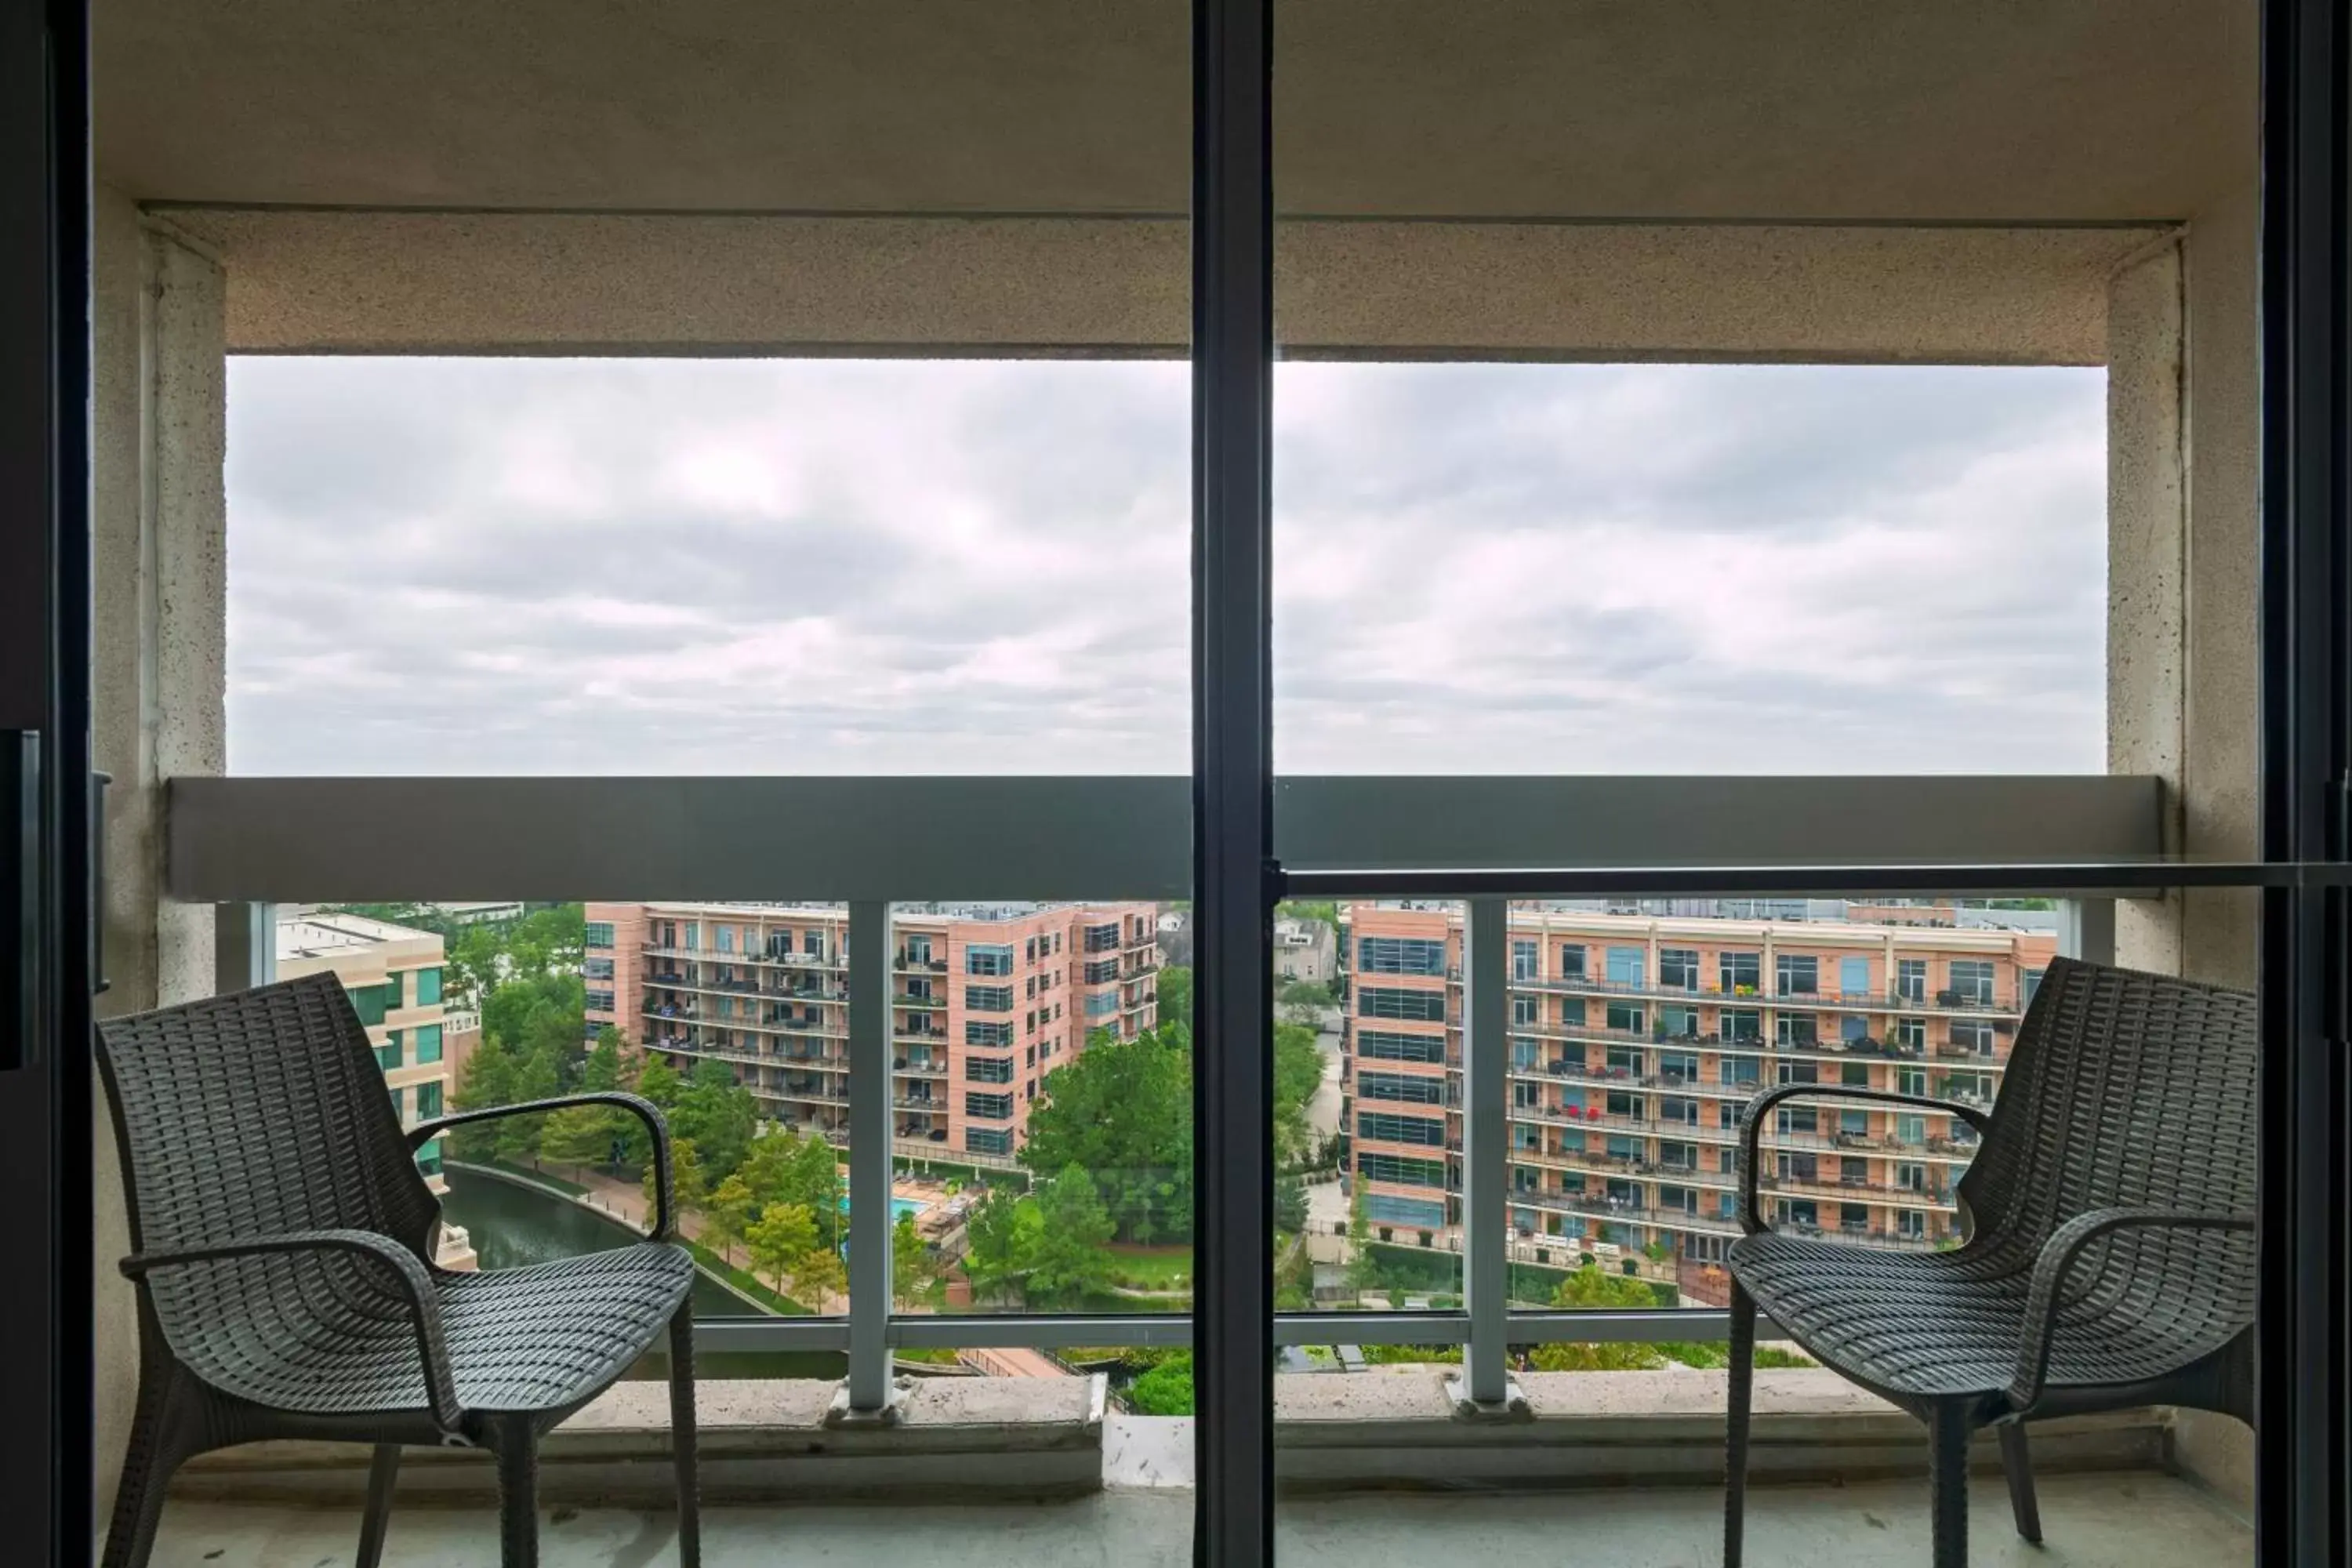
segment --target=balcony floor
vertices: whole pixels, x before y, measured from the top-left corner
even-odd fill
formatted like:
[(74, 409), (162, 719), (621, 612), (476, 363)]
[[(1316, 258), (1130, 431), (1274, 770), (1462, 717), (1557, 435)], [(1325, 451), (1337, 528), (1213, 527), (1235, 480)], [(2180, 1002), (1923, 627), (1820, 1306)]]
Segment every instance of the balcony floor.
[[(1277, 1522), (1284, 1568), (1417, 1568), (1449, 1561), (1590, 1563), (1616, 1568), (1686, 1568), (1720, 1561), (1719, 1491), (1696, 1489), (1437, 1496), (1374, 1493), (1283, 1499)], [(1190, 1490), (1111, 1490), (1079, 1500), (1017, 1506), (723, 1507), (706, 1510), (703, 1560), (708, 1568), (764, 1568), (780, 1562), (921, 1568), (1012, 1560), (1024, 1568), (1177, 1568), (1189, 1563)], [(2045, 1477), (2041, 1490), (2047, 1546), (2034, 1550), (2015, 1538), (2000, 1486), (1979, 1482), (1972, 1494), (1973, 1563), (1982, 1568), (2203, 1568), (2252, 1562), (2252, 1531), (2195, 1487), (2154, 1472)], [(1926, 1562), (1925, 1485), (1875, 1482), (1842, 1487), (1763, 1487), (1750, 1493), (1749, 1560), (1759, 1565)], [(152, 1568), (348, 1564), (357, 1536), (356, 1512), (175, 1501), (167, 1510)], [(546, 1517), (542, 1538), (544, 1568), (656, 1568), (677, 1562), (670, 1515), (564, 1509)], [(451, 1568), (496, 1563), (495, 1522), (480, 1509), (415, 1507), (395, 1513), (385, 1549), (385, 1568)]]

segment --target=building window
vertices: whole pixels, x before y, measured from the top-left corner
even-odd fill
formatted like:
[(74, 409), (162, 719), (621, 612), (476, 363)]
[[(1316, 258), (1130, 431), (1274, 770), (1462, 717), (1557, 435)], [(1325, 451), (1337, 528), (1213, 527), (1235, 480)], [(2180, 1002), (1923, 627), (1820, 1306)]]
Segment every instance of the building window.
[(394, 1087), (389, 1089), (391, 1103), (396, 1118), (404, 1124), (407, 1120), (404, 1089), (399, 1087)]
[(1360, 993), (1362, 1016), (1369, 1017), (1443, 1023), (1446, 1018), (1446, 998), (1443, 992), (1435, 990), (1406, 990), (1391, 988), (1365, 988)]
[(1441, 1121), (1377, 1112), (1367, 1111), (1358, 1114), (1358, 1134), (1366, 1139), (1441, 1148), (1445, 1144), (1444, 1123)]
[(1896, 1092), (1925, 1097), (1927, 1093), (1927, 1076), (1925, 1068), (1897, 1067), (1895, 1076)]
[(1776, 987), (1780, 995), (1818, 994), (1820, 960), (1813, 955), (1776, 954)]
[(386, 991), (383, 985), (359, 987), (349, 990), (348, 994), (362, 1023), (370, 1026), (382, 1025), (386, 1012)]
[(1357, 1054), (1364, 1058), (1443, 1065), (1446, 1058), (1444, 1037), (1440, 1036), (1406, 1034), (1390, 1031), (1358, 1030), (1355, 1042)]
[(1365, 1179), (1399, 1184), (1443, 1188), (1446, 1183), (1446, 1167), (1443, 1162), (1418, 1159), (1377, 1152), (1366, 1152), (1359, 1155), (1359, 1170)]
[(1864, 956), (1846, 956), (1839, 960), (1841, 994), (1851, 998), (1869, 995), (1869, 959)]
[(994, 1084), (1006, 1084), (1012, 1081), (1013, 1068), (1011, 1058), (967, 1057), (966, 1061), (966, 1076), (969, 1081)]
[(803, 952), (805, 956), (813, 958), (822, 957), (824, 950), (824, 932), (820, 928), (804, 931), (803, 940)]
[(1084, 967), (1083, 983), (1089, 985), (1101, 984), (1117, 981), (1119, 977), (1119, 960), (1113, 958), (1108, 960), (1090, 961)]
[(731, 954), (735, 949), (736, 927), (729, 924), (719, 924), (714, 927), (716, 949), (720, 953)]
[(403, 1048), (400, 1032), (393, 1031), (386, 1043), (375, 1048), (375, 1056), (381, 1068), (387, 1072), (399, 1069), (404, 1064)]
[(1605, 1026), (1611, 1031), (1634, 1033), (1645, 1033), (1645, 1009), (1639, 1004), (1610, 1003), (1606, 1009)]
[(1724, 1084), (1751, 1086), (1761, 1085), (1761, 1064), (1759, 1058), (1752, 1057), (1726, 1057), (1718, 1059), (1719, 1079)]
[(1819, 1046), (1818, 1017), (1811, 1014), (1780, 1014), (1777, 1019), (1776, 1031), (1777, 1042), (1782, 1048), (1816, 1049)]
[(1559, 1003), (1561, 1026), (1570, 1028), (1580, 1028), (1586, 1026), (1588, 1020), (1587, 999), (1580, 997), (1563, 997)]
[(1959, 1003), (1989, 1006), (1992, 1003), (1994, 965), (1990, 960), (1953, 960), (1950, 963), (1950, 986)]
[(1563, 979), (1580, 981), (1587, 978), (1587, 948), (1581, 944), (1563, 944), (1559, 950), (1560, 973)]
[(1701, 1032), (1699, 1010), (1694, 1006), (1666, 1005), (1660, 1009), (1658, 1025), (1660, 1032), (1666, 1037), (1675, 1038), (1696, 1038)]
[(965, 1028), (965, 1042), (967, 1046), (1009, 1049), (1013, 1043), (1013, 1026), (1009, 1020), (1000, 1023), (967, 1019)]
[(614, 928), (612, 922), (590, 921), (585, 923), (583, 943), (585, 948), (593, 950), (611, 950), (614, 944)]
[(965, 1134), (966, 1152), (1003, 1156), (1011, 1152), (1013, 1133), (1008, 1130), (968, 1128)]
[(965, 1096), (964, 1115), (974, 1119), (1002, 1121), (1010, 1120), (1013, 1111), (1014, 1097), (1011, 1094), (987, 1094), (969, 1090)]
[(966, 985), (964, 1005), (968, 1010), (990, 1012), (1010, 1012), (1013, 1005), (1013, 994), (1011, 986), (990, 986)]
[(420, 969), (415, 972), (415, 1002), (419, 1006), (437, 1005), (442, 1002), (443, 970), (437, 966)]
[(1696, 949), (1661, 948), (1659, 957), (1659, 984), (1661, 989), (1696, 992), (1700, 987), (1699, 952)]
[(1898, 999), (1913, 1003), (1926, 1002), (1927, 974), (1927, 962), (1920, 959), (1899, 959), (1896, 963), (1896, 995)]
[(1839, 1032), (1841, 1040), (1849, 1043), (1860, 1041), (1867, 1037), (1868, 1018), (1860, 1015), (1845, 1015), (1839, 1017)]
[(2042, 970), (2028, 970), (2022, 972), (2022, 1003), (2029, 1007), (2036, 995), (2045, 972)]
[(1924, 1050), (1926, 1044), (1926, 1019), (1906, 1017), (1895, 1020), (1895, 1044), (1915, 1052)]
[(1721, 1038), (1727, 1043), (1746, 1042), (1760, 1044), (1762, 1037), (1762, 1013), (1753, 1009), (1725, 1009), (1719, 1016), (1719, 1028)]
[(1512, 977), (1518, 982), (1538, 979), (1538, 946), (1534, 941), (1513, 940), (1511, 946)]
[(1117, 1014), (1118, 1007), (1118, 995), (1115, 991), (1089, 992), (1085, 998), (1084, 1010), (1087, 1016), (1091, 1018)]
[(1696, 1083), (1700, 1077), (1700, 1062), (1696, 1055), (1685, 1052), (1664, 1051), (1659, 1057), (1660, 1078), (1667, 1084)]
[(1982, 1057), (1990, 1057), (1994, 1050), (1995, 1035), (1990, 1023), (1980, 1020), (1954, 1020), (1950, 1026), (1950, 1042), (1955, 1050)]
[(417, 1085), (416, 1112), (420, 1121), (430, 1121), (441, 1115), (443, 1108), (443, 1085), (437, 1081), (429, 1081)]
[(1444, 1100), (1445, 1080), (1436, 1078), (1368, 1071), (1358, 1075), (1357, 1092), (1360, 1099), (1370, 1100), (1440, 1104)]
[(1087, 927), (1084, 933), (1084, 951), (1090, 952), (1116, 952), (1119, 945), (1119, 926), (1115, 922)]
[(968, 975), (998, 976), (1011, 975), (1013, 968), (1013, 951), (1010, 944), (971, 944), (966, 947), (966, 972)]
[(610, 990), (590, 989), (583, 992), (583, 1006), (585, 1011), (610, 1013), (615, 1010), (614, 993)]
[(1441, 941), (1389, 937), (1363, 937), (1359, 942), (1359, 966), (1364, 973), (1427, 975), (1443, 975), (1445, 972), (1445, 943)]
[(1540, 1008), (1538, 997), (1515, 994), (1511, 997), (1513, 1012), (1512, 1021), (1515, 1026), (1523, 1027), (1535, 1026), (1539, 1021)]
[(443, 1055), (443, 1026), (436, 1024), (418, 1026), (414, 1032), (415, 1047), (415, 1060), (419, 1065), (440, 1062)]
[(1646, 963), (1646, 952), (1643, 948), (1612, 946), (1605, 951), (1606, 980), (1612, 985), (1638, 987), (1643, 986)]
[(1724, 952), (1718, 955), (1718, 987), (1726, 994), (1758, 994), (1760, 990), (1760, 953)]
[[(587, 957), (583, 960), (582, 969), (583, 978), (592, 981), (610, 981), (615, 978), (615, 961), (610, 958)], [(434, 994), (429, 1000), (438, 1001), (438, 971), (419, 971), (418, 1001), (423, 1005), (428, 999), (425, 994), (424, 976), (429, 973), (435, 977)]]
[(1364, 1201), (1364, 1214), (1369, 1222), (1423, 1229), (1436, 1229), (1445, 1225), (1445, 1209), (1443, 1202), (1407, 1198), (1398, 1195), (1367, 1193)]

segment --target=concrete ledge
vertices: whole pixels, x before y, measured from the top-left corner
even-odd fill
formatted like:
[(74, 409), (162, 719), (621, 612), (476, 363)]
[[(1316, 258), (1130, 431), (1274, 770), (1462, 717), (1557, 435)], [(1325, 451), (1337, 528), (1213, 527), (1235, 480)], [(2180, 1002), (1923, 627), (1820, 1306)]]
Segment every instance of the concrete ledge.
[[(1190, 1487), (1193, 1423), (1189, 1419), (1105, 1415), (1104, 1379), (912, 1379), (899, 1419), (887, 1426), (827, 1426), (838, 1384), (814, 1381), (709, 1382), (700, 1389), (702, 1494), (710, 1500), (1010, 1500), (1073, 1496), (1104, 1489)], [(1528, 1414), (1503, 1424), (1461, 1421), (1445, 1386), (1451, 1366), (1389, 1366), (1349, 1374), (1286, 1374), (1276, 1378), (1277, 1475), (1286, 1490), (1509, 1489), (1720, 1485), (1724, 1458), (1725, 1374), (1706, 1372), (1520, 1373)], [(1760, 1482), (1836, 1481), (1925, 1474), (1925, 1430), (1916, 1420), (1821, 1370), (1758, 1373), (1752, 1476)], [(541, 1484), (550, 1503), (667, 1508), (672, 1497), (665, 1384), (635, 1382), (617, 1387), (547, 1437)], [(225, 1450), (190, 1463), (174, 1486), (175, 1496), (218, 1500), (357, 1504), (363, 1493), (368, 1450), (357, 1445), (278, 1443)], [(2145, 1410), (2035, 1425), (2032, 1451), (2041, 1472), (2164, 1468), (2170, 1457), (2170, 1412)], [(401, 1502), (479, 1506), (496, 1494), (487, 1456), (465, 1450), (411, 1449), (403, 1464)], [(1998, 1469), (1998, 1448), (1989, 1434), (1976, 1449), (1979, 1468)]]
[[(704, 1382), (698, 1398), (701, 1495), (710, 1501), (906, 1496), (1000, 1500), (1071, 1496), (1100, 1489), (1105, 1383), (1101, 1376), (1026, 1380), (914, 1379), (893, 1422), (886, 1426), (828, 1426), (837, 1383), (803, 1380)], [(548, 1436), (541, 1448), (541, 1486), (549, 1503), (667, 1508), (673, 1501), (666, 1383), (622, 1383)], [(175, 1482), (173, 1495), (215, 1500), (358, 1503), (363, 1496), (368, 1450), (361, 1445), (268, 1442), (223, 1450), (191, 1461)], [(403, 1459), (399, 1501), (478, 1506), (495, 1496), (496, 1478), (487, 1455), (472, 1450), (410, 1448)]]
[[(1452, 1368), (1393, 1366), (1345, 1376), (1307, 1374), (1277, 1378), (1277, 1472), (1286, 1489), (1304, 1490), (1368, 1488), (1718, 1486), (1723, 1476), (1727, 1375), (1720, 1372), (1517, 1373), (1531, 1415), (1512, 1425), (1458, 1420), (1446, 1384)], [(1757, 1373), (1751, 1476), (1760, 1481), (1817, 1481), (1925, 1474), (1926, 1428), (1911, 1416), (1821, 1370), (1762, 1370)], [(2032, 1429), (2037, 1470), (2155, 1468), (2166, 1462), (2169, 1421), (2166, 1412), (2147, 1410), (2035, 1425)], [(1976, 1447), (1975, 1464), (1998, 1468), (1997, 1441), (1988, 1433)]]

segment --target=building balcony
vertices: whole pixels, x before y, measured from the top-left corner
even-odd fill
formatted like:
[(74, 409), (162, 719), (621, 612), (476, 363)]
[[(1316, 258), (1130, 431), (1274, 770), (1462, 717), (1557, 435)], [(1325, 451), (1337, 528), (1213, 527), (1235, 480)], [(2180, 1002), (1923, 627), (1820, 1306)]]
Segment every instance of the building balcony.
[(1791, 991), (1727, 991), (1718, 987), (1672, 987), (1659, 984), (1611, 982), (1582, 977), (1514, 978), (1509, 984), (1513, 992), (1650, 1001), (1661, 1004), (1724, 1008), (1758, 1008), (1774, 1011), (1831, 1011), (1905, 1016), (1949, 1016), (2012, 1019), (2021, 1017), (2023, 1010), (2015, 998), (1949, 990), (1916, 994), (1897, 992)]

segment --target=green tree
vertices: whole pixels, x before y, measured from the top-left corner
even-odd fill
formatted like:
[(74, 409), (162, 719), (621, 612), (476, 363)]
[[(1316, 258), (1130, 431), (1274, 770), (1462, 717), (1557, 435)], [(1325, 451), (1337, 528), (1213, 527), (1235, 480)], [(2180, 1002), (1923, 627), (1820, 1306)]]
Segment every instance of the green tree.
[(1351, 1194), (1349, 1226), (1349, 1258), (1347, 1266), (1347, 1280), (1349, 1290), (1358, 1298), (1377, 1287), (1379, 1276), (1378, 1261), (1371, 1249), (1364, 1192), (1360, 1181)]
[(793, 1272), (794, 1285), (815, 1311), (823, 1313), (830, 1298), (845, 1295), (847, 1287), (845, 1267), (840, 1254), (831, 1247), (820, 1245), (803, 1254)]
[(1191, 1415), (1195, 1413), (1192, 1354), (1181, 1352), (1146, 1371), (1133, 1382), (1127, 1394), (1127, 1403), (1135, 1413), (1154, 1415)]
[[(452, 1102), (460, 1110), (484, 1110), (513, 1103), (516, 1063), (501, 1039), (486, 1036), (469, 1056), (459, 1077)], [(496, 1156), (500, 1124), (495, 1121), (461, 1126), (449, 1134), (451, 1158), (480, 1163)]]
[(769, 1276), (779, 1293), (783, 1289), (785, 1278), (797, 1270), (809, 1254), (818, 1247), (815, 1221), (804, 1207), (778, 1204), (767, 1206), (747, 1227), (744, 1240), (754, 1268)]
[[(503, 1103), (516, 1104), (553, 1098), (560, 1088), (557, 1064), (551, 1056), (542, 1053), (520, 1057), (511, 1076), (511, 1097)], [(538, 1113), (501, 1119), (493, 1124), (497, 1129), (496, 1152), (500, 1159), (511, 1162), (527, 1162), (536, 1155), (545, 1117)]]
[(634, 1092), (666, 1112), (675, 1108), (683, 1087), (680, 1077), (663, 1057), (649, 1054), (639, 1069)]
[(1295, 1234), (1305, 1229), (1308, 1216), (1308, 1198), (1304, 1181), (1295, 1174), (1279, 1177), (1276, 1182), (1274, 1206), (1275, 1221), (1276, 1228)]
[(1140, 1243), (1184, 1241), (1191, 1237), (1192, 1155), (1191, 1037), (1182, 1026), (1164, 1024), (1127, 1043), (1100, 1037), (1071, 1063), (1048, 1075), (1041, 1100), (1032, 1110), (1028, 1140), (1018, 1158), (1031, 1172), (1048, 1175), (1075, 1165), (1090, 1173), (1121, 1237)]
[[(1666, 1357), (1654, 1345), (1631, 1342), (1565, 1342), (1538, 1346), (1530, 1354), (1530, 1366), (1539, 1371), (1613, 1371), (1654, 1369), (1666, 1364)], [(1642, 1279), (1610, 1272), (1589, 1258), (1583, 1266), (1570, 1272), (1555, 1289), (1553, 1302), (1558, 1308), (1594, 1310), (1656, 1307), (1657, 1293)]]
[(1024, 1291), (1032, 1304), (1082, 1304), (1087, 1296), (1108, 1288), (1109, 1258), (1104, 1248), (1117, 1227), (1087, 1169), (1075, 1163), (1066, 1166), (1035, 1198), (1023, 1201), (1035, 1204), (1040, 1218)]
[(620, 1031), (611, 1025), (600, 1028), (593, 1045), (583, 1065), (579, 1087), (584, 1091), (599, 1092), (617, 1090), (623, 1087), (625, 1068), (624, 1053), (625, 1042)]
[(1188, 966), (1171, 965), (1160, 969), (1156, 984), (1156, 1016), (1158, 1025), (1163, 1028), (1172, 1025), (1190, 1030), (1192, 1021), (1192, 970)]
[[(672, 1220), (681, 1227), (687, 1215), (701, 1206), (709, 1192), (698, 1148), (691, 1139), (676, 1139), (671, 1142), (672, 1194), (676, 1206)], [(658, 1166), (648, 1160), (642, 1182), (642, 1187), (649, 1221), (658, 1198)]]
[(601, 1164), (610, 1158), (614, 1140), (613, 1108), (591, 1105), (573, 1107), (547, 1115), (540, 1133), (539, 1154), (544, 1160), (571, 1164)]
[(1042, 1220), (1036, 1203), (1014, 1193), (1010, 1187), (992, 1187), (969, 1215), (964, 1268), (976, 1295), (984, 1300), (1003, 1300), (1020, 1293), (1034, 1258)]
[(743, 1240), (752, 1218), (755, 1206), (750, 1187), (739, 1172), (721, 1180), (701, 1206), (702, 1217), (698, 1238), (705, 1245), (719, 1248), (729, 1262), (732, 1262), (734, 1247)]
[(738, 1083), (733, 1071), (722, 1063), (707, 1060), (698, 1063), (669, 1115), (675, 1135), (692, 1140), (701, 1152), (704, 1167), (716, 1179), (732, 1173), (741, 1163), (751, 1144), (757, 1121), (757, 1106), (751, 1093)]
[(1326, 1062), (1314, 1028), (1292, 1024), (1276, 1024), (1274, 1032), (1274, 1110), (1276, 1156), (1286, 1163), (1301, 1163), (1306, 1158), (1312, 1144), (1312, 1133), (1305, 1115), (1306, 1106), (1321, 1083)]
[(894, 1298), (902, 1308), (914, 1300), (929, 1284), (931, 1275), (928, 1250), (919, 1232), (912, 1214), (901, 1214), (893, 1227), (891, 1258)]

